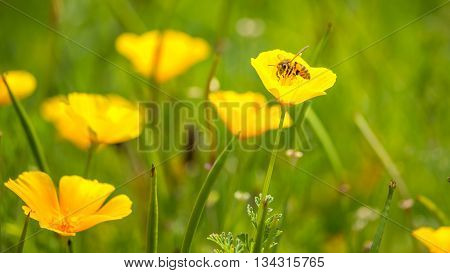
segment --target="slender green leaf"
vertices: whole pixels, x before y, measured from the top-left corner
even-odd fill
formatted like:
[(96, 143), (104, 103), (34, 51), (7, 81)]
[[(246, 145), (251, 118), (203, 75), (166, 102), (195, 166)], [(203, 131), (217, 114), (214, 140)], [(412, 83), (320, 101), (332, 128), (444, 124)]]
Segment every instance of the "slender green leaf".
[(389, 184), (389, 189), (388, 194), (382, 213), (379, 225), (378, 224), (377, 230), (372, 243), (370, 251), (372, 253), (376, 253), (380, 250), (379, 249), (382, 239), (385, 227), (389, 214), (390, 206), (395, 188), (396, 188), (396, 183), (393, 179)]
[(20, 102), (18, 101), (8, 85), (5, 75), (2, 75), (2, 79), (5, 85), (10, 97), (15, 110), (20, 120), (22, 126), (24, 130), (28, 141), (37, 164), (40, 170), (45, 172), (49, 175), (49, 170), (48, 165), (43, 152), (41, 145), (30, 120), (26, 112)]
[(408, 197), (409, 193), (406, 184), (403, 179), (397, 167), (382, 144), (372, 130), (366, 120), (362, 115), (358, 113), (355, 117), (355, 122), (357, 126), (374, 151), (381, 161), (387, 171), (392, 178), (398, 183), (399, 189), (400, 194), (404, 197)]
[(340, 179), (343, 177), (344, 169), (341, 160), (333, 143), (327, 131), (321, 121), (312, 109), (307, 112), (306, 117), (309, 123), (317, 136), (323, 147), (327, 155), (334, 170)]
[(422, 195), (418, 195), (417, 198), (418, 201), (426, 208), (439, 220), (442, 225), (449, 225), (450, 223), (444, 212), (440, 209), (439, 208), (433, 201), (426, 197)]
[(157, 181), (156, 170), (154, 165), (152, 165), (151, 174), (151, 194), (148, 211), (149, 215), (148, 218), (147, 229), (148, 227), (147, 234), (147, 253), (157, 253), (158, 245), (158, 225), (159, 217), (158, 204)]
[(121, 25), (128, 31), (132, 32), (141, 33), (147, 30), (147, 28), (145, 24), (142, 20), (130, 1), (122, 0), (110, 0), (106, 2), (112, 11), (112, 12), (117, 18)]
[(221, 153), (217, 158), (215, 162), (211, 168), (202, 186), (198, 195), (190, 217), (188, 225), (181, 250), (184, 254), (190, 251), (191, 244), (196, 231), (200, 221), (202, 213), (204, 209), (206, 201), (210, 193), (216, 179), (222, 168), (229, 153), (232, 149), (232, 143), (236, 140), (238, 136), (236, 134), (229, 142)]

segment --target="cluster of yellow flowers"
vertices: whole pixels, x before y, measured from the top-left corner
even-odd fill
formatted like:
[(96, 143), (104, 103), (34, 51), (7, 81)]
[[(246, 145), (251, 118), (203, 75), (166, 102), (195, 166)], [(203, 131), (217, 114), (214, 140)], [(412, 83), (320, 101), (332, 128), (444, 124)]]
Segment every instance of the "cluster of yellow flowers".
[[(76, 176), (63, 176), (59, 181), (59, 195), (50, 177), (46, 173), (34, 171), (22, 173), (17, 179), (6, 182), (5, 186), (19, 196), (26, 204), (23, 208), (25, 214), (38, 221), (41, 227), (54, 231), (64, 236), (72, 236), (99, 223), (123, 218), (131, 213), (132, 202), (126, 195), (119, 195), (104, 204), (105, 200), (115, 190), (112, 185)], [(105, 95), (76, 93), (50, 98), (42, 104), (42, 113), (45, 119), (53, 123), (61, 136), (82, 149), (86, 149), (94, 145), (104, 145), (125, 142), (138, 137), (141, 131), (141, 123), (139, 110), (136, 104), (116, 95)], [(152, 77), (159, 83), (165, 82), (183, 73), (196, 63), (209, 57), (210, 47), (206, 41), (175, 30), (152, 31), (139, 35), (125, 32), (116, 39), (116, 50), (129, 60), (137, 72), (147, 77)], [(325, 91), (335, 84), (336, 76), (330, 69), (312, 67), (298, 54), (296, 55), (279, 49), (260, 53), (258, 57), (251, 59), (251, 63), (265, 87), (281, 105), (296, 105), (318, 96), (325, 95)], [(282, 110), (280, 105), (270, 106), (264, 96), (257, 92), (216, 91), (209, 95), (209, 100), (216, 109), (219, 116), (231, 133), (242, 138), (254, 137), (279, 127)], [(436, 230), (425, 227), (414, 231), (413, 236), (420, 240), (433, 252), (450, 251), (450, 227), (442, 227)], [(25, 71), (11, 71), (6, 74), (8, 85), (17, 98), (24, 98), (32, 94), (36, 87), (36, 80), (33, 75)], [(11, 102), (4, 84), (0, 81), (0, 104), (7, 104)], [(294, 123), (287, 113), (282, 128), (288, 128)]]
[[(47, 173), (36, 171), (22, 173), (17, 179), (7, 181), (4, 185), (18, 195), (26, 204), (23, 208), (25, 214), (38, 221), (41, 227), (54, 231), (64, 236), (73, 236), (78, 232), (89, 228), (101, 222), (120, 219), (130, 214), (132, 202), (126, 195), (119, 195), (104, 204), (105, 200), (115, 190), (112, 185), (76, 176), (63, 176), (59, 182), (59, 199), (54, 184)], [(141, 134), (142, 116), (136, 103), (114, 94), (106, 95), (73, 92), (65, 96), (59, 96), (47, 99), (41, 107), (43, 117), (54, 124), (60, 136), (70, 141), (81, 149), (87, 149), (94, 146), (121, 143), (137, 138)], [(196, 63), (206, 58), (210, 50), (208, 43), (202, 39), (192, 37), (185, 33), (171, 30), (162, 32), (152, 31), (140, 35), (125, 33), (117, 37), (116, 50), (130, 60), (137, 72), (148, 77), (152, 76), (161, 83), (180, 75)], [(30, 72), (18, 70), (5, 72), (5, 78), (9, 88), (17, 99), (26, 98), (34, 92), (37, 85), (35, 77)], [(11, 100), (4, 83), (0, 80), (0, 105), (10, 104)]]

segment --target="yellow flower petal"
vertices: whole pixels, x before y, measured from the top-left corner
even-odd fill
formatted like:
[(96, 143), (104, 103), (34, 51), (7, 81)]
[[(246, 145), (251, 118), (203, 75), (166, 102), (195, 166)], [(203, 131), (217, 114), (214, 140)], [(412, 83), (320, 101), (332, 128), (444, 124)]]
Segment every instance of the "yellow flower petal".
[(112, 185), (82, 178), (78, 176), (65, 176), (61, 178), (59, 188), (59, 200), (50, 177), (46, 174), (41, 172), (25, 172), (19, 176), (16, 180), (10, 180), (4, 184), (20, 197), (27, 204), (23, 208), (25, 215), (31, 213), (30, 217), (38, 221), (41, 227), (58, 233), (64, 236), (75, 236), (76, 232), (84, 230), (104, 221), (116, 220), (125, 217), (131, 213), (131, 202), (128, 197), (124, 195), (120, 195), (113, 198), (102, 207), (106, 199), (115, 190)]
[(282, 104), (298, 104), (317, 96), (326, 95), (325, 91), (333, 86), (336, 80), (336, 76), (331, 70), (324, 68), (317, 68), (311, 67), (299, 56), (295, 58), (295, 61), (304, 66), (310, 73), (310, 79), (305, 79), (299, 76), (296, 76), (292, 79), (279, 79), (276, 74), (277, 70), (277, 64), (281, 61), (286, 59), (291, 60), (295, 57), (295, 54), (289, 53), (279, 49), (260, 53), (257, 58), (252, 58), (251, 63), (268, 91)]
[(104, 183), (100, 183), (96, 180), (90, 180), (77, 176), (63, 176), (60, 181), (59, 188), (59, 197), (61, 212), (65, 215), (69, 215), (78, 217), (93, 214), (100, 208), (106, 199), (114, 190), (114, 186)]
[(104, 96), (94, 94), (70, 93), (67, 98), (63, 97), (57, 97), (47, 100), (42, 106), (42, 115), (48, 120), (54, 123), (60, 135), (76, 144), (79, 147), (84, 149), (89, 147), (91, 143), (102, 144), (114, 144), (128, 141), (137, 137), (141, 131), (141, 116), (137, 106), (119, 96), (113, 95)]
[(68, 99), (71, 109), (86, 122), (89, 128), (94, 134), (94, 141), (105, 144), (112, 144), (124, 142), (135, 138), (139, 135), (141, 130), (140, 121), (140, 114), (136, 105), (118, 96), (112, 95), (104, 96), (92, 94), (72, 93), (68, 95)]
[[(184, 73), (193, 65), (207, 58), (210, 50), (208, 43), (204, 40), (199, 38), (194, 38), (185, 33), (172, 30), (167, 30), (162, 33), (155, 31), (146, 32), (140, 36), (132, 33), (125, 33), (120, 35), (116, 41), (116, 48), (118, 52), (130, 60), (137, 72), (147, 77), (154, 76), (158, 82), (164, 82)], [(157, 72), (155, 73), (152, 71), (157, 60)]]
[[(259, 135), (269, 130), (277, 129), (278, 128), (281, 116), (281, 109), (279, 105), (273, 106), (268, 106), (265, 97), (260, 94), (252, 92), (241, 93), (237, 93), (233, 91), (220, 91), (209, 94), (209, 99), (215, 107), (219, 116), (224, 122), (228, 129), (235, 135), (240, 134), (240, 138), (246, 138)], [(289, 114), (287, 114), (283, 126), (284, 128), (289, 127), (293, 124)]]
[(51, 222), (53, 218), (60, 216), (60, 209), (55, 188), (51, 179), (48, 175), (42, 172), (34, 171), (32, 172), (24, 172), (15, 180), (10, 179), (10, 180), (4, 184), (9, 189), (19, 196), (24, 201), (26, 205), (24, 209), (25, 215), (32, 211), (31, 217), (36, 220), (46, 223)]
[(49, 121), (53, 122), (59, 133), (62, 137), (69, 140), (77, 146), (82, 149), (87, 149), (91, 145), (90, 134), (88, 127), (86, 123), (83, 119), (73, 112), (71, 108), (68, 103), (67, 98), (60, 96), (56, 96), (58, 97), (51, 98), (47, 100), (42, 104), (41, 111), (44, 118)]
[(151, 76), (156, 48), (158, 47), (159, 31), (151, 31), (145, 33), (140, 36), (132, 33), (124, 33), (119, 36), (116, 40), (116, 50), (121, 54), (131, 61), (136, 71), (143, 75), (147, 77)]
[(445, 226), (439, 228), (435, 230), (429, 227), (422, 227), (413, 231), (412, 234), (415, 238), (422, 242), (428, 248), (430, 252), (437, 253), (450, 253), (450, 227)]
[(78, 232), (89, 228), (102, 222), (121, 219), (127, 216), (132, 212), (131, 209), (132, 201), (125, 195), (118, 195), (105, 204), (98, 212), (89, 216), (82, 218), (78, 225), (76, 232)]
[[(10, 71), (6, 72), (6, 80), (11, 90), (18, 100), (19, 99), (27, 97), (33, 93), (36, 87), (36, 80), (34, 76), (30, 73), (26, 71), (18, 70)], [(7, 89), (3, 81), (4, 80), (0, 80), (0, 105), (2, 105), (11, 103), (10, 97), (7, 91)]]

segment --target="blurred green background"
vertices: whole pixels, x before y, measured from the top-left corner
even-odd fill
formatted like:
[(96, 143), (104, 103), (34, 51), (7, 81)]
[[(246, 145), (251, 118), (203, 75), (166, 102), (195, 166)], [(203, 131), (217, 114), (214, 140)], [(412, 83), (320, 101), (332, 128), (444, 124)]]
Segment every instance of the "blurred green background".
[[(256, 91), (271, 97), (250, 65), (250, 59), (263, 51), (277, 48), (295, 52), (307, 44), (312, 48), (302, 56), (309, 61), (329, 23), (333, 26), (327, 42), (317, 61), (317, 65), (329, 67), (337, 74), (337, 82), (327, 95), (313, 100), (312, 107), (328, 133), (342, 165), (342, 173), (334, 170), (326, 150), (310, 123), (306, 121), (306, 130), (313, 148), (294, 164), (313, 175), (309, 175), (278, 159), (270, 191), (275, 198), (273, 206), (277, 211), (287, 211), (278, 252), (363, 252), (374, 235), (378, 222), (377, 216), (335, 189), (341, 189), (368, 206), (381, 210), (385, 201), (388, 182), (391, 176), (355, 123), (354, 116), (361, 113), (392, 159), (410, 194), (403, 197), (396, 191), (390, 216), (405, 228), (388, 222), (381, 247), (382, 252), (413, 252), (425, 250), (407, 231), (422, 226), (437, 227), (443, 223), (414, 198), (419, 194), (428, 197), (450, 217), (450, 184), (446, 181), (450, 173), (450, 124), (448, 88), (450, 84), (450, 6), (446, 5), (376, 44), (370, 45), (439, 5), (444, 1), (361, 1), (357, 0), (337, 1), (235, 1), (232, 5), (226, 31), (225, 48), (216, 74), (221, 90)], [(95, 0), (62, 1), (22, 0), (0, 0), (0, 70), (25, 69), (36, 76), (38, 83), (37, 91), (22, 102), (30, 116), (43, 145), (55, 183), (63, 175), (82, 174), (87, 154), (58, 137), (53, 126), (42, 119), (39, 106), (45, 98), (74, 91), (119, 94), (131, 100), (139, 100), (149, 87), (86, 50), (91, 49), (113, 63), (132, 71), (130, 63), (116, 52), (113, 41), (123, 32), (139, 33), (155, 29), (176, 29), (207, 40), (213, 48), (227, 2), (201, 0), (193, 1)], [(214, 189), (215, 198), (211, 198), (193, 245), (193, 251), (211, 252), (216, 245), (206, 240), (207, 235), (220, 231), (253, 232), (246, 214), (246, 206), (261, 189), (270, 154), (263, 150), (248, 152), (237, 150), (230, 155)], [(177, 157), (164, 164), (169, 174), (172, 196), (167, 195), (167, 186), (161, 185), (160, 202), (160, 252), (179, 251), (195, 197), (206, 174), (204, 167), (206, 154), (198, 152), (188, 167), (183, 167), (184, 156)], [(124, 219), (102, 224), (78, 234), (74, 239), (75, 252), (145, 252), (146, 207), (148, 178), (144, 176), (118, 189), (116, 193), (126, 193), (134, 202), (132, 214)], [(13, 108), (9, 105), (0, 107), (0, 176), (3, 182), (36, 167), (24, 134)], [(95, 154), (90, 177), (118, 186), (134, 177), (140, 172), (130, 158), (130, 150), (136, 150), (137, 140), (124, 145), (107, 147)], [(22, 201), (1, 185), (0, 196), (1, 251), (7, 250), (18, 241), (25, 216), (21, 209)], [(179, 99), (201, 101), (192, 90), (204, 87), (213, 59), (213, 54), (207, 60), (194, 66), (186, 73), (162, 85), (162, 89)], [(25, 242), (25, 252), (50, 252), (65, 251), (62, 240), (52, 232), (45, 230)], [(238, 191), (251, 193), (251, 200), (243, 201), (231, 198), (230, 185), (235, 185)], [(417, 202), (406, 210), (399, 205), (408, 197)], [(37, 222), (31, 221), (29, 235), (40, 230)], [(7, 6), (5, 2), (26, 13), (29, 17)], [(42, 25), (38, 21), (58, 31), (59, 35)], [(164, 158), (169, 158), (175, 151), (164, 153)]]

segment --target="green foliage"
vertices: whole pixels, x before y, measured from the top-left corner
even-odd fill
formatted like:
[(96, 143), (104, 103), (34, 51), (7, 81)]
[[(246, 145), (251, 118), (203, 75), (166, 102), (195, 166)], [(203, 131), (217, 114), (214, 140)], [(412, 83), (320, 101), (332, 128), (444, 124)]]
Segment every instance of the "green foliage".
[[(354, 228), (358, 210), (363, 206), (355, 200), (373, 208), (380, 208), (386, 198), (385, 183), (392, 178), (386, 168), (391, 162), (408, 187), (410, 196), (422, 195), (431, 200), (439, 212), (420, 199), (407, 210), (398, 208), (402, 194), (394, 195), (389, 217), (410, 229), (419, 226), (440, 226), (450, 217), (449, 176), (450, 156), (450, 123), (448, 86), (449, 5), (421, 19), (385, 39), (380, 39), (443, 2), (439, 0), (421, 1), (398, 0), (362, 1), (302, 1), (281, 0), (277, 1), (234, 1), (224, 49), (215, 77), (221, 89), (241, 92), (252, 90), (272, 99), (249, 63), (259, 52), (276, 48), (295, 52), (307, 44), (311, 48), (302, 56), (310, 63), (314, 62), (316, 50), (330, 22), (333, 26), (326, 44), (314, 65), (331, 68), (337, 74), (337, 82), (327, 95), (313, 99), (304, 126), (311, 147), (293, 166), (287, 163), (295, 161), (279, 151), (269, 192), (283, 203), (289, 193), (278, 252), (362, 252), (366, 242), (373, 239), (378, 223), (372, 220), (358, 230)], [(222, 7), (221, 1), (197, 0), (171, 1), (116, 0), (106, 1), (49, 1), (5, 0), (43, 23), (49, 24), (71, 40), (67, 40), (39, 24), (0, 3), (0, 24), (5, 27), (0, 27), (0, 71), (23, 69), (31, 72), (37, 79), (37, 90), (31, 96), (20, 101), (34, 127), (53, 176), (82, 175), (86, 162), (86, 153), (59, 137), (54, 127), (42, 118), (39, 108), (45, 99), (73, 91), (117, 94), (136, 102), (149, 92), (148, 87), (111, 63), (133, 73), (133, 66), (115, 50), (115, 38), (122, 32), (141, 32), (158, 28), (179, 30), (207, 40), (212, 46), (216, 38)], [(136, 140), (126, 144), (137, 155), (135, 160), (115, 145), (101, 147), (92, 159), (89, 177), (114, 184), (118, 193), (128, 195), (133, 202), (133, 214), (121, 220), (102, 224), (80, 233), (73, 240), (78, 252), (145, 252), (147, 192), (143, 187), (148, 181), (133, 179), (138, 173), (135, 162), (152, 154), (136, 151)], [(259, 192), (270, 155), (261, 150), (231, 152), (213, 189), (219, 197), (217, 202), (204, 208), (202, 224), (198, 226), (191, 250), (197, 252), (211, 251), (211, 242), (203, 239), (213, 232), (226, 230), (235, 234), (233, 244), (239, 239), (242, 245), (250, 246), (255, 226), (248, 221), (245, 202), (227, 198), (231, 180), (237, 191), (253, 194)], [(177, 151), (171, 150), (162, 154), (160, 159), (151, 160), (167, 170), (167, 179), (158, 177), (160, 230), (158, 238), (160, 252), (178, 252), (199, 189), (206, 175), (204, 165), (209, 154), (194, 150), (192, 161), (185, 165), (183, 154), (173, 157)], [(3, 104), (0, 108), (0, 199), (1, 251), (13, 251), (20, 238), (24, 220), (21, 201), (2, 184), (9, 179), (38, 167), (13, 106)], [(198, 101), (190, 90), (204, 89), (213, 58), (212, 54), (209, 59), (194, 66), (184, 74), (160, 86), (166, 92), (181, 100)], [(35, 220), (30, 219), (28, 234), (38, 233), (26, 241), (23, 252), (65, 252), (65, 247), (54, 233), (40, 229)], [(405, 252), (418, 251), (410, 234), (387, 220), (379, 252)], [(390, 162), (383, 159), (354, 121), (355, 113), (360, 113), (389, 156)], [(259, 36), (243, 36), (238, 27), (242, 25), (242, 18), (261, 25)], [(110, 62), (106, 62), (73, 42), (99, 53)], [(219, 136), (225, 136), (227, 128), (218, 120)], [(52, 13), (51, 2), (61, 2), (56, 14)], [(176, 8), (169, 7), (172, 2), (177, 2)], [(150, 169), (150, 164), (146, 163), (142, 169)], [(209, 11), (199, 13), (199, 7)]]
[[(215, 233), (208, 236), (207, 239), (217, 244), (221, 248), (217, 249), (214, 249), (214, 252), (223, 253), (249, 253), (253, 247), (254, 243), (254, 238), (252, 238), (246, 233), (242, 233), (235, 236), (230, 232), (227, 233), (223, 232), (219, 234)], [(278, 244), (277, 239), (283, 232), (278, 228), (282, 217), (282, 213), (275, 213), (272, 208), (268, 207), (267, 210), (267, 216), (265, 220), (262, 247), (262, 253), (265, 250), (269, 250)], [(257, 216), (254, 208), (249, 203), (247, 206), (247, 214), (254, 229), (258, 230)], [(257, 195), (254, 200), (256, 207), (261, 206), (261, 193), (258, 197)], [(266, 199), (267, 204), (273, 203), (273, 197), (267, 194)]]

